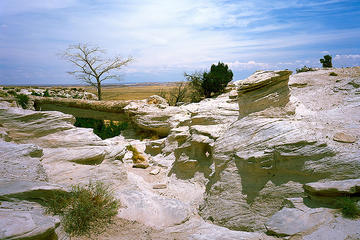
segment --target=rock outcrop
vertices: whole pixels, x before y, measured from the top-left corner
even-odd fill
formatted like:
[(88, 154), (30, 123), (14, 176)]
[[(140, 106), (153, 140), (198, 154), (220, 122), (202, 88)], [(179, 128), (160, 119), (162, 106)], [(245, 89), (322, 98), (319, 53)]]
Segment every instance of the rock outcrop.
[[(8, 238), (14, 234), (25, 237), (27, 233), (53, 234), (58, 222), (53, 219), (46, 219), (41, 206), (27, 202), (46, 195), (48, 191), (60, 191), (73, 184), (85, 184), (91, 181), (99, 180), (111, 185), (115, 195), (122, 203), (117, 217), (144, 224), (159, 233), (184, 239), (271, 239), (279, 237), (299, 239), (328, 239), (330, 235), (336, 239), (359, 239), (360, 221), (342, 218), (329, 199), (347, 196), (354, 198), (359, 195), (360, 163), (360, 145), (359, 140), (360, 104), (358, 84), (360, 68), (322, 70), (291, 75), (291, 71), (259, 71), (245, 80), (236, 82), (223, 94), (218, 97), (176, 107), (168, 105), (164, 99), (154, 96), (145, 100), (124, 102), (95, 102), (80, 100), (45, 98), (35, 98), (35, 104), (63, 104), (69, 107), (82, 108), (125, 115), (136, 127), (154, 134), (154, 139), (137, 140), (130, 137), (119, 136), (103, 141), (89, 129), (74, 127), (74, 116), (54, 111), (32, 111), (13, 107), (10, 103), (0, 102), (0, 161), (4, 168), (0, 168), (1, 197), (0, 218), (7, 219), (0, 227), (7, 229), (0, 238)], [(147, 168), (134, 168), (133, 152), (130, 146), (134, 147), (143, 158)], [(17, 232), (11, 226), (12, 221), (25, 227)], [(329, 71), (337, 71), (337, 78), (328, 77)], [(25, 214), (27, 219), (25, 224), (18, 219)], [(29, 204), (35, 206), (36, 212), (30, 210)], [(7, 207), (15, 203), (16, 207)]]
[[(214, 143), (213, 159), (215, 163), (215, 173), (209, 183), (206, 199), (201, 209), (201, 213), (203, 217), (223, 226), (239, 230), (264, 230), (264, 222), (281, 208), (283, 199), (289, 197), (301, 197), (303, 193), (302, 184), (323, 180), (338, 180), (360, 177), (359, 143), (340, 143), (332, 140), (332, 136), (339, 131), (352, 132), (357, 138), (359, 133), (356, 126), (360, 119), (359, 108), (359, 100), (356, 96), (356, 88), (346, 90), (346, 94), (332, 90), (341, 83), (327, 77), (328, 71), (321, 70), (314, 72), (295, 75), (290, 77), (290, 85), (301, 86), (303, 88), (293, 87), (286, 91), (286, 80), (279, 78), (279, 84), (274, 80), (277, 73), (259, 72), (245, 81), (245, 89), (251, 89), (247, 92), (239, 85), (239, 99), (240, 119), (230, 125), (226, 132), (221, 135)], [(246, 103), (247, 93), (251, 94), (248, 99), (253, 99), (255, 103)], [(255, 104), (258, 96), (261, 104)], [(342, 74), (348, 74), (345, 68)], [(240, 110), (244, 107), (250, 107), (246, 110)], [(275, 93), (267, 90), (272, 88)], [(275, 95), (279, 97), (274, 100)]]

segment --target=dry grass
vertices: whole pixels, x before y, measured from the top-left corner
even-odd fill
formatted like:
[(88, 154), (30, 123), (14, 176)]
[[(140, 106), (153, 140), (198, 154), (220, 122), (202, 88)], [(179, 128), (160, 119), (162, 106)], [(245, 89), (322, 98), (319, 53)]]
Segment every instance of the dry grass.
[[(173, 88), (175, 86), (173, 85), (165, 84), (163, 85), (140, 86), (120, 87), (122, 86), (105, 86), (102, 88), (103, 94), (103, 100), (138, 100), (145, 99), (148, 97), (159, 93), (161, 89), (167, 91)], [(96, 89), (91, 87), (85, 87), (86, 91), (96, 94)]]

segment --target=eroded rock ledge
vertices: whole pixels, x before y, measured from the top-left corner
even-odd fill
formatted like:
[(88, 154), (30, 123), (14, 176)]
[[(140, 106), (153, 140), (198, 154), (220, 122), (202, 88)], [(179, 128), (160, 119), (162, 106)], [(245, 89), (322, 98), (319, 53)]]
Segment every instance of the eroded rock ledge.
[[(54, 183), (65, 187), (71, 184), (86, 183), (90, 180), (100, 180), (112, 185), (116, 196), (123, 204), (118, 216), (150, 226), (160, 232), (157, 239), (169, 237), (181, 239), (274, 239), (264, 233), (290, 238), (323, 239), (330, 235), (342, 239), (359, 237), (360, 224), (358, 220), (343, 219), (333, 208), (308, 204), (306, 194), (311, 194), (311, 200), (318, 200), (315, 196), (330, 198), (335, 194), (357, 195), (360, 175), (359, 125), (360, 119), (359, 91), (353, 83), (359, 82), (360, 68), (326, 70), (290, 75), (290, 71), (259, 72), (242, 82), (236, 82), (230, 91), (216, 98), (178, 107), (170, 107), (156, 96), (147, 100), (122, 103), (95, 103), (95, 110), (113, 109), (109, 111), (124, 113), (142, 128), (157, 132), (165, 138), (144, 140), (126, 139), (121, 136), (101, 141), (90, 129), (73, 127), (74, 117), (58, 112), (38, 112), (11, 107), (6, 104), (0, 104), (0, 162), (6, 169), (0, 171), (2, 178), (13, 181), (22, 176), (21, 181), (38, 182), (45, 188)], [(16, 203), (24, 211), (35, 216), (41, 209), (33, 214), (19, 195), (40, 193), (21, 188), (13, 188), (13, 202), (3, 201), (1, 207)], [(134, 169), (129, 145), (134, 146), (146, 159), (151, 167), (144, 169)], [(352, 141), (337, 141), (333, 138), (339, 131), (352, 136)], [(93, 103), (80, 101), (77, 106), (91, 107)], [(46, 219), (53, 224), (48, 228), (52, 232), (57, 225), (56, 221)], [(336, 78), (329, 77), (330, 70), (340, 75)], [(47, 99), (58, 105), (62, 101)], [(7, 222), (5, 227), (12, 231)]]

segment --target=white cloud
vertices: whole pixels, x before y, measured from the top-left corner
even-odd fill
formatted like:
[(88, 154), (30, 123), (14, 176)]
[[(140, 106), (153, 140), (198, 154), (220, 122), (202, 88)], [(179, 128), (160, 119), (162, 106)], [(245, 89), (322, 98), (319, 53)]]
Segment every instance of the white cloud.
[[(166, 1), (156, 0), (94, 0), (90, 1), (72, 0), (12, 0), (6, 1), (0, 0), (0, 11), (8, 17), (0, 23), (11, 26), (6, 31), (18, 28), (16, 34), (0, 35), (0, 59), (12, 59), (14, 63), (27, 61), (39, 65), (44, 65), (54, 62), (55, 54), (65, 49), (68, 44), (80, 42), (90, 42), (106, 49), (110, 55), (120, 54), (124, 57), (131, 55), (137, 60), (125, 69), (128, 73), (158, 73), (175, 71), (207, 69), (212, 63), (220, 61), (227, 62), (234, 69), (243, 69), (270, 68), (279, 65), (275, 62), (292, 62), (295, 67), (309, 62), (295, 62), (296, 59), (308, 58), (307, 53), (318, 55), (321, 49), (314, 49), (314, 45), (360, 38), (360, 29), (331, 30), (327, 28), (313, 30), (299, 17), (294, 21), (282, 17), (281, 12), (285, 9), (307, 7), (315, 7), (317, 13), (328, 10), (328, 5), (338, 1), (307, 1), (290, 0), (285, 2), (281, 0), (268, 1), (264, 0), (244, 1), (208, 0), (170, 0)], [(36, 12), (36, 17), (17, 18), (17, 13)], [(311, 14), (311, 11), (304, 11), (300, 14)], [(302, 46), (313, 45), (309, 50)], [(321, 56), (316, 56), (316, 64)], [(12, 13), (15, 17), (9, 18)], [(314, 24), (314, 29), (319, 26)], [(325, 51), (321, 54), (329, 54)]]
[(353, 60), (358, 59), (360, 59), (360, 54), (351, 54), (347, 55), (336, 55), (334, 59), (335, 60), (350, 59), (355, 59)]
[(259, 68), (264, 69), (269, 67), (270, 65), (266, 63), (260, 63), (252, 60), (247, 62), (243, 62), (237, 61), (225, 63), (232, 69), (238, 70), (251, 69)]

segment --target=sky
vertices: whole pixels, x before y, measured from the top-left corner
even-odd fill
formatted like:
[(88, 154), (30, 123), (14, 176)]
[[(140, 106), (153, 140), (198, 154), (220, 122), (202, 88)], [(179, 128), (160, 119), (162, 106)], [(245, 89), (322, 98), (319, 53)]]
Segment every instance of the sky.
[[(234, 80), (244, 79), (257, 70), (297, 69), (303, 66), (320, 67), (319, 59), (329, 53), (333, 58), (333, 66), (338, 67), (360, 66), (360, 0), (256, 0), (252, 1), (232, 0), (73, 0), (0, 0), (0, 85), (77, 84), (81, 82), (66, 72), (75, 70), (74, 66), (59, 56), (72, 44), (85, 43), (105, 49), (108, 57), (120, 56), (124, 58), (133, 57), (134, 61), (120, 71), (122, 83), (178, 81), (184, 80), (184, 72), (207, 71), (211, 65), (220, 61), (228, 64), (234, 73)], [(107, 83), (119, 83), (116, 79)]]

